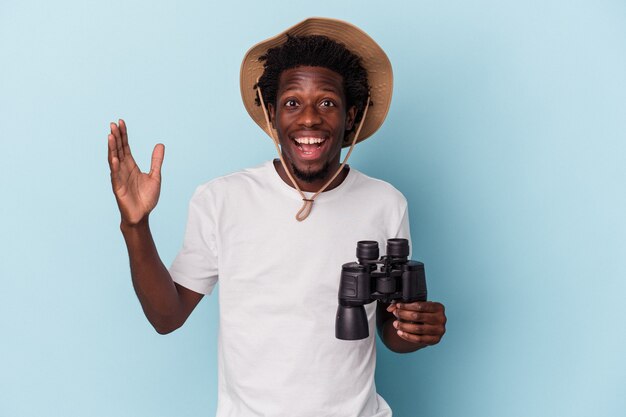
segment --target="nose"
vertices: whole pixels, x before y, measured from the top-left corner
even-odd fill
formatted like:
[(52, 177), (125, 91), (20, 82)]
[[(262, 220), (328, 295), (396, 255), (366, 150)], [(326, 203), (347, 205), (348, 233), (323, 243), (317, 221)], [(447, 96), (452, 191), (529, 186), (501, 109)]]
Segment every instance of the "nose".
[(301, 112), (299, 121), (302, 126), (307, 127), (312, 127), (317, 125), (321, 123), (321, 118), (318, 107), (314, 104), (304, 105)]

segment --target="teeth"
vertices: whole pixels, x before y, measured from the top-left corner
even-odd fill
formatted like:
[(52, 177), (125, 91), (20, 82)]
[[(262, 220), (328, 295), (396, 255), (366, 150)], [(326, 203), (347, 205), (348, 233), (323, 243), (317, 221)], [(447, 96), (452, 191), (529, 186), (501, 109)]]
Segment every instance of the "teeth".
[(321, 138), (316, 138), (304, 137), (302, 138), (295, 138), (294, 140), (299, 144), (318, 144), (323, 142), (325, 140)]

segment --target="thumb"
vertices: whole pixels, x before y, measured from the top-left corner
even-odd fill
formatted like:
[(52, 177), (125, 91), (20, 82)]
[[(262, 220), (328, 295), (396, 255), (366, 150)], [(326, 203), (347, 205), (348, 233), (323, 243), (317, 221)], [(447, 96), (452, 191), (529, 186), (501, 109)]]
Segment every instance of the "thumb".
[(160, 179), (161, 175), (161, 169), (164, 158), (164, 152), (165, 152), (163, 144), (156, 144), (152, 153), (150, 173), (148, 174), (153, 178)]

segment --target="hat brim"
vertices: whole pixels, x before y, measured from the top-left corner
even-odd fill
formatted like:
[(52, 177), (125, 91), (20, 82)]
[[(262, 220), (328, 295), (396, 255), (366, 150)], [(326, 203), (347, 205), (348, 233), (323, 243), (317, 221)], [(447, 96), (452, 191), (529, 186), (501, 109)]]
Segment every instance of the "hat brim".
[[(393, 76), (391, 64), (387, 56), (383, 50), (372, 38), (359, 28), (347, 22), (335, 19), (323, 18), (308, 18), (275, 36), (258, 43), (248, 50), (242, 62), (240, 74), (240, 88), (243, 102), (246, 109), (256, 124), (270, 136), (264, 114), (263, 109), (255, 103), (256, 93), (254, 86), (264, 70), (264, 64), (258, 59), (270, 49), (281, 45), (286, 42), (286, 34), (297, 36), (322, 35), (342, 44), (349, 50), (361, 58), (363, 67), (367, 70), (371, 102), (359, 136), (357, 142), (361, 142), (375, 133), (383, 123), (389, 110), (392, 96), (393, 84)], [(350, 146), (355, 132), (353, 131), (344, 138), (343, 146)]]

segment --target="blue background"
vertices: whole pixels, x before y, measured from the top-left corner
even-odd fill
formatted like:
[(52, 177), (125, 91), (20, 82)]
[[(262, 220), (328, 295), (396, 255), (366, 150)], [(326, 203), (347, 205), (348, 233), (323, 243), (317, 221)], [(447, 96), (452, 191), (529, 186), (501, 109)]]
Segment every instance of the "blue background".
[(447, 305), (448, 331), (441, 345), (408, 355), (395, 355), (379, 345), (377, 386), (399, 416), (621, 416), (626, 408), (626, 302), (626, 141), (626, 3), (622, 1), (350, 1), (287, 2), (25, 1), (3, 0), (0, 6), (0, 185), (2, 193), (0, 208), (0, 416), (211, 416), (216, 406), (217, 297), (206, 297), (182, 329), (162, 337), (148, 325), (133, 291), (106, 162), (107, 123), (122, 116), (128, 123), (132, 148), (140, 165), (147, 170), (153, 144), (166, 143), (162, 198), (150, 221), (163, 261), (169, 265), (181, 244), (189, 197), (198, 183), (275, 157), (271, 142), (247, 115), (240, 101), (238, 78), (240, 61), (247, 48), (308, 16), (329, 16), (348, 20), (363, 28), (386, 50), (395, 68), (395, 96), (386, 124), (374, 137), (359, 145), (350, 161), (355, 168), (393, 183), (410, 200), (414, 257), (425, 261), (431, 297)]

